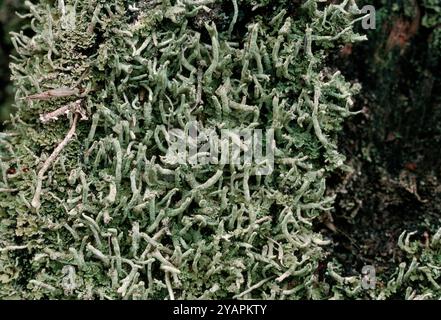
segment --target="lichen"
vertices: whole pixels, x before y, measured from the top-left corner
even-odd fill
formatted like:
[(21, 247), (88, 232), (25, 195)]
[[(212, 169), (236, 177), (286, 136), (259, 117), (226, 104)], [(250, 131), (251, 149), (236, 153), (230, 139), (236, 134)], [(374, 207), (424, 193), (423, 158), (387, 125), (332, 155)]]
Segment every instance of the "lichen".
[[(16, 94), (17, 114), (12, 117), (10, 131), (1, 136), (0, 209), (0, 297), (32, 299), (49, 298), (80, 299), (172, 299), (221, 298), (287, 299), (340, 297), (340, 285), (330, 288), (319, 272), (329, 241), (313, 229), (313, 224), (322, 213), (331, 210), (334, 196), (326, 194), (326, 179), (330, 173), (344, 167), (344, 158), (337, 148), (337, 136), (343, 120), (352, 114), (353, 98), (361, 86), (347, 82), (340, 72), (326, 66), (327, 53), (341, 45), (366, 39), (352, 31), (359, 12), (354, 0), (331, 5), (315, 0), (294, 4), (287, 1), (226, 1), (204, 0), (167, 1), (42, 0), (26, 3), (33, 35), (13, 34), (17, 54), (11, 66)], [(202, 128), (221, 129), (274, 129), (275, 164), (271, 174), (264, 176), (255, 175), (259, 165), (174, 163), (165, 161), (168, 143), (167, 129), (184, 128), (194, 121)], [(359, 292), (356, 280), (341, 282), (343, 292)], [(331, 278), (344, 279), (330, 263), (327, 270)], [(405, 280), (412, 279), (414, 265)], [(437, 275), (419, 268), (434, 279)]]

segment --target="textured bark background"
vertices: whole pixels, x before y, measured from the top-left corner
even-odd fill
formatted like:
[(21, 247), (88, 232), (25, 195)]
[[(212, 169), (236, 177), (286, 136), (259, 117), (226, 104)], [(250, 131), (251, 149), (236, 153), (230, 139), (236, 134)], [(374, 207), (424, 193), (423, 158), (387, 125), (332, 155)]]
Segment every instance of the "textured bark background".
[(440, 182), (441, 160), (441, 3), (437, 1), (386, 1), (378, 0), (362, 2), (374, 5), (377, 10), (377, 29), (367, 31), (369, 41), (353, 46), (346, 46), (335, 57), (334, 61), (347, 77), (362, 82), (363, 90), (357, 101), (358, 109), (365, 109), (364, 113), (348, 120), (339, 142), (355, 172), (348, 175), (334, 176), (335, 187), (339, 194), (334, 214), (331, 218), (326, 217), (325, 223), (331, 219), (340, 231), (334, 235), (336, 240), (335, 255), (346, 261), (347, 270), (358, 270), (367, 263), (379, 265), (378, 272), (393, 272), (395, 264), (406, 260), (397, 244), (402, 230), (417, 231), (412, 238), (425, 243), (431, 240), (441, 220), (441, 186)]
[(14, 12), (23, 6), (23, 1), (19, 0), (0, 0), (0, 130), (3, 126), (3, 121), (7, 119), (11, 110), (11, 105), (13, 102), (13, 90), (10, 81), (10, 76), (9, 65), (10, 59), (9, 57), (13, 50), (13, 45), (10, 39), (9, 32), (19, 30), (21, 24), (20, 20)]

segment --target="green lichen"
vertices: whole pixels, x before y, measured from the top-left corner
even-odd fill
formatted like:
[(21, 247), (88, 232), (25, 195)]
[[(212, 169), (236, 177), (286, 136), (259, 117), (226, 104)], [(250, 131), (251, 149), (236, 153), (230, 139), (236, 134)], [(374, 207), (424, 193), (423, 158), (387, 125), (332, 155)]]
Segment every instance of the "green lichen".
[[(43, 0), (26, 3), (33, 35), (13, 34), (17, 55), (11, 66), (16, 93), (17, 114), (11, 118), (11, 131), (1, 135), (0, 210), (0, 298), (124, 299), (223, 298), (288, 299), (340, 297), (340, 291), (358, 293), (357, 279), (345, 281), (332, 264), (328, 265), (328, 276), (323, 280), (319, 271), (330, 241), (313, 229), (313, 224), (322, 213), (331, 210), (334, 196), (326, 194), (326, 178), (331, 172), (344, 167), (344, 158), (338, 151), (336, 138), (343, 120), (352, 113), (353, 98), (361, 86), (347, 82), (339, 72), (328, 67), (325, 62), (330, 50), (344, 44), (366, 39), (353, 31), (354, 21), (360, 13), (353, 0), (331, 5), (315, 0), (293, 3), (287, 1), (226, 1), (204, 0), (166, 1)], [(273, 129), (275, 133), (275, 163), (272, 175), (256, 176), (257, 165), (222, 165), (174, 164), (164, 161), (169, 141), (165, 129), (185, 127), (195, 121), (200, 127), (216, 129)], [(337, 278), (339, 283), (330, 288), (327, 280)], [(419, 274), (435, 263), (429, 259)], [(438, 276), (428, 271), (434, 281)]]

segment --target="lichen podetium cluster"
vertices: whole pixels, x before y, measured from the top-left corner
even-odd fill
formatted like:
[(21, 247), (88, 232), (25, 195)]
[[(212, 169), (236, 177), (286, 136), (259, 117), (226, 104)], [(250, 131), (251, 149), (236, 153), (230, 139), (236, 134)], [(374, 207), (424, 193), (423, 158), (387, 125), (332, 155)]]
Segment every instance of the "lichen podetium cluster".
[[(28, 299), (52, 298), (73, 299), (155, 299), (236, 298), (275, 299), (326, 298), (361, 294), (361, 279), (341, 277), (331, 263), (324, 280), (319, 270), (330, 242), (312, 229), (318, 215), (332, 208), (333, 196), (326, 194), (326, 176), (343, 166), (344, 157), (338, 152), (336, 138), (343, 120), (348, 116), (359, 86), (346, 82), (342, 75), (325, 64), (327, 53), (341, 44), (364, 40), (352, 30), (361, 15), (353, 0), (330, 5), (318, 0), (299, 1), (231, 0), (111, 0), (27, 0), (29, 28), (12, 36), (18, 54), (11, 66), (16, 93), (17, 112), (12, 118), (10, 131), (0, 134), (0, 297)], [(168, 143), (167, 128), (183, 128), (194, 120), (203, 128), (226, 129), (275, 129), (275, 166), (271, 175), (255, 176), (256, 165), (223, 165), (171, 164), (164, 161)], [(333, 280), (335, 291), (328, 283)]]

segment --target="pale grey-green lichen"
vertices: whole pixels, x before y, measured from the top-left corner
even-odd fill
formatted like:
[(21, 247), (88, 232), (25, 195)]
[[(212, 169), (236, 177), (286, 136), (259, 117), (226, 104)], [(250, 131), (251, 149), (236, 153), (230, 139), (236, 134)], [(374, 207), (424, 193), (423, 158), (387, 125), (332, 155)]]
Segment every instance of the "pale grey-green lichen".
[[(353, 22), (359, 12), (353, 0), (330, 5), (316, 0), (300, 2), (285, 1), (145, 0), (73, 0), (55, 1), (26, 1), (33, 36), (22, 33), (13, 34), (18, 54), (11, 66), (16, 93), (17, 114), (13, 116), (10, 134), (2, 134), (0, 194), (0, 298), (133, 299), (257, 298), (268, 299), (330, 298), (342, 296), (338, 285), (331, 291), (318, 272), (320, 262), (324, 259), (329, 241), (313, 230), (312, 224), (319, 215), (332, 207), (333, 197), (326, 194), (326, 175), (343, 165), (344, 157), (337, 151), (336, 138), (344, 118), (350, 115), (353, 98), (360, 86), (348, 83), (340, 73), (327, 67), (325, 61), (327, 52), (338, 45), (365, 39), (353, 32)], [(275, 130), (276, 154), (274, 173), (267, 176), (249, 176), (246, 171), (256, 169), (237, 165), (172, 165), (162, 162), (167, 142), (161, 128), (183, 128), (191, 121), (208, 128), (258, 128)], [(359, 291), (357, 281), (341, 282), (343, 293), (352, 296)], [(330, 263), (328, 270), (331, 278), (344, 279)]]

